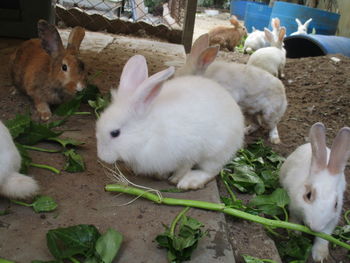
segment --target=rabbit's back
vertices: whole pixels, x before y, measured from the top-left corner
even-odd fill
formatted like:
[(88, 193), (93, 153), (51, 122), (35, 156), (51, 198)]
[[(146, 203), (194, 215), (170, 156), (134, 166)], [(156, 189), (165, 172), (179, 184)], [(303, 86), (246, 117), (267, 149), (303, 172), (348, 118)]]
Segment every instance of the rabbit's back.
[(8, 130), (4, 124), (0, 121), (0, 146), (1, 144), (0, 151), (0, 181), (2, 180), (11, 173), (20, 169), (21, 163), (20, 155), (16, 147)]

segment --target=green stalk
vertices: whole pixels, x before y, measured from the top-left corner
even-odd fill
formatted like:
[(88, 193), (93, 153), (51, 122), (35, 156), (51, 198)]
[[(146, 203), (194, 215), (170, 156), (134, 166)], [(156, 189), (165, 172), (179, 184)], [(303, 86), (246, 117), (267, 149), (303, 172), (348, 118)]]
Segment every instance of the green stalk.
[(347, 210), (344, 215), (344, 219), (345, 219), (347, 225), (350, 225), (350, 220), (348, 216), (349, 216), (350, 212), (350, 210)]
[(172, 198), (160, 198), (156, 195), (137, 188), (115, 184), (105, 185), (105, 190), (115, 192), (125, 193), (145, 198), (159, 204), (165, 204), (167, 205), (193, 207), (202, 209), (222, 212), (232, 216), (240, 218), (261, 224), (265, 225), (272, 228), (276, 228), (276, 227), (294, 230), (302, 232), (316, 236), (324, 239), (335, 244), (350, 250), (350, 245), (343, 242), (331, 236), (324, 233), (316, 232), (311, 231), (308, 227), (301, 225), (283, 221), (269, 219), (247, 213), (236, 209), (230, 208), (226, 208), (224, 204), (213, 203), (201, 201), (180, 199)]
[(60, 152), (60, 150), (54, 150), (46, 149), (38, 147), (30, 146), (26, 145), (22, 145), (23, 147), (24, 148), (28, 150), (32, 150), (41, 152), (56, 153)]
[(72, 257), (68, 257), (70, 258), (68, 259), (74, 263), (82, 263), (76, 259)]
[(175, 232), (175, 229), (178, 222), (182, 217), (183, 216), (185, 215), (190, 208), (191, 207), (187, 207), (183, 209), (175, 218), (171, 224), (170, 231), (170, 235), (173, 236), (174, 236)]
[(89, 115), (92, 113), (90, 112), (74, 112), (73, 115)]
[(4, 259), (0, 258), (0, 263), (15, 263), (15, 262)]
[(29, 165), (33, 167), (42, 168), (42, 169), (46, 169), (56, 174), (59, 174), (60, 172), (59, 170), (51, 166), (42, 164), (30, 163)]
[(224, 171), (221, 171), (220, 175), (222, 179), (222, 181), (224, 184), (227, 190), (230, 195), (233, 202), (236, 202), (237, 200), (237, 199), (230, 186), (228, 185), (227, 180), (224, 179)]
[[(24, 202), (11, 199), (10, 201), (13, 203), (24, 206), (28, 207), (32, 207), (33, 205), (34, 204), (29, 204)], [(1, 263), (1, 260), (0, 262)]]

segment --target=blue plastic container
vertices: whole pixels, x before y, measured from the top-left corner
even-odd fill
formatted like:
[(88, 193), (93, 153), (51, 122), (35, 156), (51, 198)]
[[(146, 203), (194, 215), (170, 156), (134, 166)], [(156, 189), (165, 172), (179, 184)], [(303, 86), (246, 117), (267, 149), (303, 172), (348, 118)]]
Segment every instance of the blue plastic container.
[(245, 27), (250, 34), (252, 30), (253, 25), (255, 28), (260, 30), (264, 30), (264, 27), (268, 27), (272, 10), (272, 8), (266, 5), (262, 5), (258, 3), (248, 3), (246, 7), (246, 11), (244, 19), (245, 23)]
[(261, 5), (265, 5), (264, 3), (248, 1), (240, 1), (232, 0), (230, 4), (230, 12), (231, 14), (236, 16), (238, 19), (243, 20), (245, 16), (247, 4), (252, 3), (258, 4)]
[(321, 35), (317, 35), (309, 34), (307, 35), (298, 35), (286, 37), (284, 41), (285, 46), (284, 46), (287, 52), (287, 57), (291, 58), (295, 58), (315, 56), (320, 56), (328, 54), (341, 54), (350, 57), (350, 38), (335, 36)]
[(334, 13), (325, 11), (296, 4), (289, 3), (283, 2), (275, 2), (271, 14), (271, 19), (277, 17), (281, 20), (281, 25), (286, 27), (287, 31), (287, 35), (289, 35), (297, 30), (297, 23), (295, 22), (295, 18), (299, 18), (302, 23), (305, 23), (309, 18), (313, 19), (308, 28), (310, 33), (314, 27), (316, 31), (316, 34), (327, 35), (334, 35), (336, 32), (340, 16), (339, 14)]

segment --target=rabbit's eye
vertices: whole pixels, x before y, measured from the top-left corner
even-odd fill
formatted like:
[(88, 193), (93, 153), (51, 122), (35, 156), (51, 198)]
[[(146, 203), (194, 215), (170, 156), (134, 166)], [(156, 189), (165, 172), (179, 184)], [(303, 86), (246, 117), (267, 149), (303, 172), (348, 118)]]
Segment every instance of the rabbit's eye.
[(63, 63), (62, 68), (63, 71), (67, 71), (67, 66), (68, 65), (64, 64)]
[(306, 198), (310, 201), (312, 196), (312, 192), (311, 191), (306, 194)]
[(120, 134), (120, 130), (118, 129), (116, 130), (114, 130), (110, 132), (111, 137), (115, 138), (119, 136)]

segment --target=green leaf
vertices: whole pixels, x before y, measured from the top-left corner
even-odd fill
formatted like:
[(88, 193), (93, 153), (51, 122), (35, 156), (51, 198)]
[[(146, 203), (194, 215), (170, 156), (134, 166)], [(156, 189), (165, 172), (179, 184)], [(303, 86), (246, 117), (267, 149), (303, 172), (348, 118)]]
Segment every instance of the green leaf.
[(156, 237), (159, 247), (168, 249), (167, 257), (169, 262), (180, 262), (191, 259), (191, 255), (196, 248), (200, 239), (207, 233), (202, 232), (201, 228), (204, 227), (202, 223), (193, 218), (182, 215), (180, 221), (180, 223), (175, 221), (178, 217), (178, 215), (172, 224), (177, 223), (177, 232), (172, 235), (168, 226), (164, 226), (166, 230), (161, 234)]
[(0, 263), (15, 263), (15, 262), (4, 259), (0, 258)]
[(67, 162), (65, 167), (65, 171), (74, 173), (75, 172), (81, 172), (85, 170), (85, 167), (83, 159), (81, 156), (82, 155), (77, 154), (74, 149), (70, 149), (63, 152), (63, 153), (67, 158)]
[(67, 146), (78, 146), (84, 144), (83, 142), (77, 141), (73, 139), (69, 138), (62, 138), (54, 137), (47, 140), (52, 141), (59, 143), (62, 147), (67, 148)]
[(272, 260), (260, 259), (247, 255), (243, 255), (244, 262), (247, 263), (263, 263), (267, 262), (272, 263), (277, 263), (277, 262)]
[(88, 84), (86, 88), (79, 92), (77, 94), (78, 97), (81, 97), (81, 102), (84, 103), (88, 103), (89, 100), (94, 100), (99, 94), (100, 96), (100, 92), (97, 86), (90, 84)]
[(27, 175), (28, 169), (32, 161), (31, 157), (29, 156), (28, 152), (21, 144), (15, 143), (16, 146), (21, 156), (21, 167), (20, 172)]
[(116, 256), (122, 243), (123, 237), (121, 234), (113, 229), (109, 228), (97, 241), (95, 247), (96, 251), (100, 257), (100, 258), (103, 262), (104, 263), (112, 263), (113, 260)]
[(268, 195), (263, 195), (257, 196), (252, 199), (249, 204), (249, 206), (254, 207), (264, 213), (272, 216), (276, 216), (284, 213), (282, 209), (289, 203), (289, 198), (287, 193), (284, 189), (280, 188), (277, 188), (272, 194)]
[(31, 261), (31, 263), (63, 263), (61, 261), (57, 261), (55, 260), (51, 261), (47, 261), (33, 260), (35, 261)]
[(66, 259), (75, 255), (82, 255), (86, 257), (93, 257), (95, 250), (95, 244), (100, 235), (98, 231), (95, 226), (91, 225), (78, 225), (74, 226), (65, 228), (59, 228), (48, 231), (47, 236), (47, 245), (52, 255), (58, 260)]
[(66, 102), (61, 104), (55, 109), (53, 113), (58, 116), (69, 116), (74, 114), (79, 108), (81, 104), (81, 96), (77, 96), (72, 99)]
[(50, 138), (59, 136), (63, 132), (56, 132), (51, 130), (51, 129), (44, 125), (39, 123), (36, 123), (32, 121), (29, 126), (25, 131), (25, 133), (21, 134), (17, 139), (18, 142), (22, 144), (29, 145), (33, 145), (43, 140)]
[(6, 121), (5, 124), (9, 130), (11, 135), (13, 139), (15, 139), (21, 134), (28, 128), (29, 128), (31, 121), (29, 114), (25, 114), (27, 115), (15, 115), (17, 116), (13, 119)]
[(283, 262), (290, 262), (294, 260), (303, 260), (300, 262), (306, 262), (310, 254), (312, 246), (312, 241), (308, 238), (304, 236), (296, 234), (292, 232), (291, 232), (287, 241), (283, 240), (279, 242), (276, 242), (277, 247), (280, 255), (283, 260)]
[(52, 211), (56, 209), (58, 205), (57, 204), (52, 197), (48, 196), (37, 196), (33, 204), (33, 208), (36, 213), (44, 212), (48, 212)]

